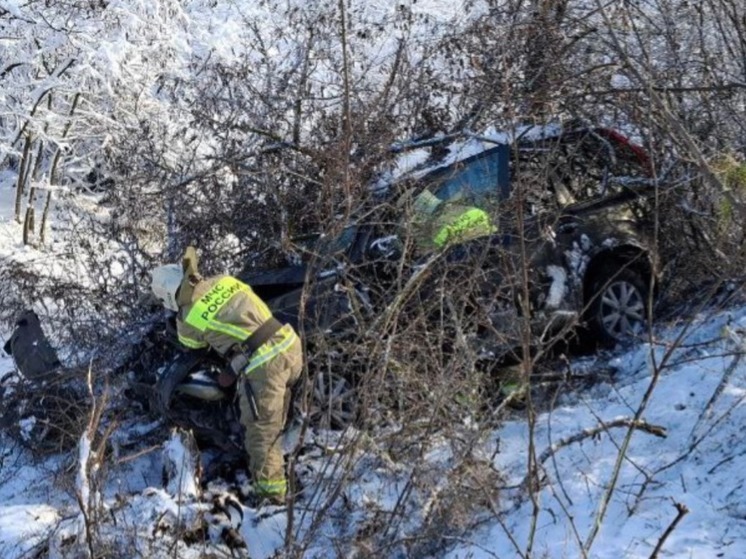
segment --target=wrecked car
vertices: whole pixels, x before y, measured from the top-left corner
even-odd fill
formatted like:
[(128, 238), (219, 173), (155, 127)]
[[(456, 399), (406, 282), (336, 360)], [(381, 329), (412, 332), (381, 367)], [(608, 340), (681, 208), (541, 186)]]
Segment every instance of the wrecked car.
[[(516, 353), (528, 322), (533, 343), (543, 343), (579, 329), (606, 346), (643, 333), (659, 269), (648, 218), (653, 185), (645, 152), (616, 131), (602, 128), (530, 128), (517, 135), (492, 134), (428, 141), (401, 148), (409, 160), (397, 172), (381, 178), (372, 202), (376, 206), (332, 233), (309, 235), (296, 241), (297, 250), (285, 267), (260, 270), (248, 268), (236, 274), (266, 300), (279, 320), (289, 322), (299, 329), (312, 351), (315, 337), (343, 336), (369, 318), (378, 316), (396, 296), (401, 269), (416, 275), (427, 265), (435, 269), (414, 298), (422, 302), (442, 292), (445, 285), (477, 279), (473, 293), (474, 323), (468, 332), (484, 360), (499, 360)], [(215, 356), (194, 352), (181, 353), (165, 367), (156, 382), (157, 404), (162, 413), (185, 425), (200, 426), (212, 441), (234, 437), (225, 424), (237, 425), (231, 394), (216, 383), (216, 374), (223, 365)], [(495, 225), (492, 233), (451, 245), (436, 254), (410, 255), (411, 233), (406, 226), (412, 195), (426, 190), (441, 201), (455, 200), (488, 209)], [(356, 417), (355, 369), (347, 362), (337, 369), (319, 358), (309, 360), (311, 386), (305, 413), (324, 426), (344, 427)], [(212, 401), (224, 426), (218, 429), (209, 422), (215, 418), (191, 400)]]
[[(480, 207), (491, 207), (497, 227), (495, 233), (445, 249), (442, 259), (452, 264), (468, 260), (469, 266), (495, 270), (491, 280), (515, 288), (517, 283), (499, 265), (507, 259), (513, 259), (512, 271), (528, 268), (531, 298), (529, 306), (534, 330), (543, 331), (548, 325), (565, 323), (572, 319), (587, 326), (588, 333), (607, 345), (640, 333), (646, 321), (646, 303), (657, 272), (655, 250), (646, 213), (653, 190), (648, 173), (649, 160), (643, 150), (615, 131), (599, 128), (581, 128), (568, 130), (542, 130), (540, 134), (528, 134), (505, 144), (506, 138), (476, 137), (408, 174), (407, 179), (416, 178), (416, 188), (429, 191), (444, 202), (455, 199)], [(372, 221), (350, 224), (334, 237), (317, 236), (303, 242), (301, 249), (308, 258), (273, 270), (245, 270), (238, 276), (271, 304), (278, 316), (297, 325), (302, 313), (304, 330), (328, 330), (348, 316), (353, 308), (371, 308), (364, 274), (357, 274), (345, 289), (340, 289), (341, 280), (354, 269), (401, 257), (397, 246), (408, 242)], [(301, 293), (310, 287), (313, 291), (300, 313)], [(524, 262), (518, 262), (521, 245), (526, 247)]]

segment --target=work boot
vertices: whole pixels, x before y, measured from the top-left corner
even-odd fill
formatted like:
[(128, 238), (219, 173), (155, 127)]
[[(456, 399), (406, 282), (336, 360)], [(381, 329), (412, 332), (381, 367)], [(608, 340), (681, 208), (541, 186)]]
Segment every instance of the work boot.
[(286, 506), (286, 495), (259, 493), (252, 487), (245, 496), (243, 502), (245, 506), (255, 509), (261, 508), (267, 506)]
[(276, 506), (286, 506), (287, 502), (285, 495), (267, 495), (262, 497), (267, 501), (269, 505)]

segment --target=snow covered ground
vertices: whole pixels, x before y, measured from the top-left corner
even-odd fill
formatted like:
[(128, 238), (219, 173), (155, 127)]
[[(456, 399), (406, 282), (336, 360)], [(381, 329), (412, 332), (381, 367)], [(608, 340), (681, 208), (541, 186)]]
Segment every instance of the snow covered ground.
[[(613, 383), (597, 385), (590, 392), (564, 395), (551, 412), (541, 414), (536, 423), (537, 454), (541, 457), (543, 483), (535, 505), (521, 490), (503, 508), (508, 510), (502, 523), (492, 522), (447, 554), (449, 558), (509, 556), (518, 555), (511, 540), (523, 551), (531, 540), (536, 557), (581, 557), (585, 548), (589, 557), (648, 557), (680, 511), (688, 511), (662, 545), (661, 557), (746, 557), (746, 515), (744, 457), (746, 450), (743, 431), (746, 421), (746, 365), (742, 359), (746, 346), (746, 308), (740, 307), (696, 319), (675, 350), (667, 354), (682, 329), (657, 329), (655, 347), (644, 343), (617, 356), (612, 363), (617, 369)], [(509, 421), (497, 434), (501, 447), (494, 464), (507, 476), (508, 486), (522, 483), (526, 474), (528, 432), (526, 421)], [(640, 418), (648, 428), (631, 431), (624, 419), (633, 419), (652, 383), (656, 385)], [(575, 437), (605, 424), (623, 426), (599, 430), (573, 443)], [(604, 518), (591, 547), (590, 536), (602, 513)], [(615, 479), (615, 490), (607, 497), (611, 481)], [(531, 521), (536, 507), (535, 527)], [(608, 508), (601, 510), (608, 497)]]
[[(529, 432), (525, 414), (518, 414), (488, 435), (479, 450), (503, 476), (499, 499), (490, 513), (484, 510), (471, 520), (477, 527), (428, 555), (451, 558), (516, 557), (531, 551), (534, 557), (649, 557), (660, 543), (660, 557), (739, 558), (746, 556), (745, 443), (742, 430), (746, 424), (746, 306), (698, 316), (689, 327), (657, 327), (654, 345), (642, 344), (617, 353), (609, 363), (616, 369), (610, 381), (560, 396), (551, 410), (540, 413), (535, 426), (536, 455), (541, 467), (541, 488), (532, 500), (526, 489)], [(217, 482), (199, 500), (162, 485), (163, 454), (174, 442), (164, 441), (148, 448), (129, 448), (110, 460), (101, 499), (108, 513), (100, 518), (102, 534), (147, 556), (166, 556), (178, 549), (178, 557), (200, 557), (208, 549), (228, 551), (224, 544), (180, 542), (176, 548), (166, 535), (200, 515), (210, 520), (218, 517), (213, 503), (226, 489)], [(50, 557), (67, 557), (66, 546), (83, 537), (84, 524), (73, 480), (76, 456), (57, 456), (38, 461), (5, 436), (0, 451), (0, 556), (10, 558), (35, 556), (31, 550), (47, 547)], [(374, 448), (369, 456), (360, 453), (357, 471), (343, 487), (343, 496), (316, 530), (306, 556), (336, 556), (340, 550), (339, 541), (361, 533), (374, 514), (395, 511), (414, 471), (423, 471), (410, 463), (384, 463)], [(283, 545), (287, 518), (281, 510), (243, 508), (244, 518), (239, 530), (253, 557), (268, 557)], [(156, 425), (134, 418), (122, 423), (114, 439), (122, 442), (135, 432), (145, 433)], [(451, 457), (451, 446), (435, 437), (425, 458), (435, 467)], [(310, 453), (302, 462), (304, 472), (325, 470), (330, 460), (326, 453)], [(571, 364), (586, 371), (602, 365), (597, 357), (583, 357)], [(297, 535), (300, 540), (311, 525), (298, 507)], [(225, 541), (219, 533), (229, 522), (224, 514), (217, 522), (213, 542)], [(393, 548), (389, 556), (408, 556), (405, 547)], [(12, 370), (12, 361), (3, 356), (0, 371)], [(646, 407), (632, 423), (653, 383)], [(351, 543), (342, 547), (350, 554)]]

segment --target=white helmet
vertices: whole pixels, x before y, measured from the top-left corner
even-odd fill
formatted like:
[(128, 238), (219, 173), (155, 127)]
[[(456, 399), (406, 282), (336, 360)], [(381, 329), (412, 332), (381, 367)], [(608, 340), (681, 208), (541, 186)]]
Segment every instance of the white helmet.
[(437, 197), (428, 190), (424, 190), (415, 198), (413, 206), (415, 213), (424, 216), (428, 216), (434, 213), (438, 207), (443, 201)]
[(181, 265), (175, 264), (166, 264), (154, 268), (151, 273), (152, 278), (151, 289), (154, 294), (163, 304), (167, 309), (177, 312), (179, 308), (176, 300), (177, 292), (182, 282), (184, 275)]

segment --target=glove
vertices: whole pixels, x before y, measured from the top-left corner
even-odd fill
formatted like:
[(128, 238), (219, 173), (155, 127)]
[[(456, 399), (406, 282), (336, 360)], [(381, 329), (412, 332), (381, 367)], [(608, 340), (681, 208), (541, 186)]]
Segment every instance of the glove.
[(224, 388), (227, 388), (233, 385), (237, 381), (237, 376), (233, 372), (225, 370), (221, 370), (218, 376), (217, 381), (220, 386)]
[(233, 385), (245, 367), (248, 363), (248, 359), (243, 353), (239, 352), (230, 359), (230, 370), (227, 368), (222, 369), (218, 376), (217, 380), (219, 385), (224, 388), (227, 388)]

